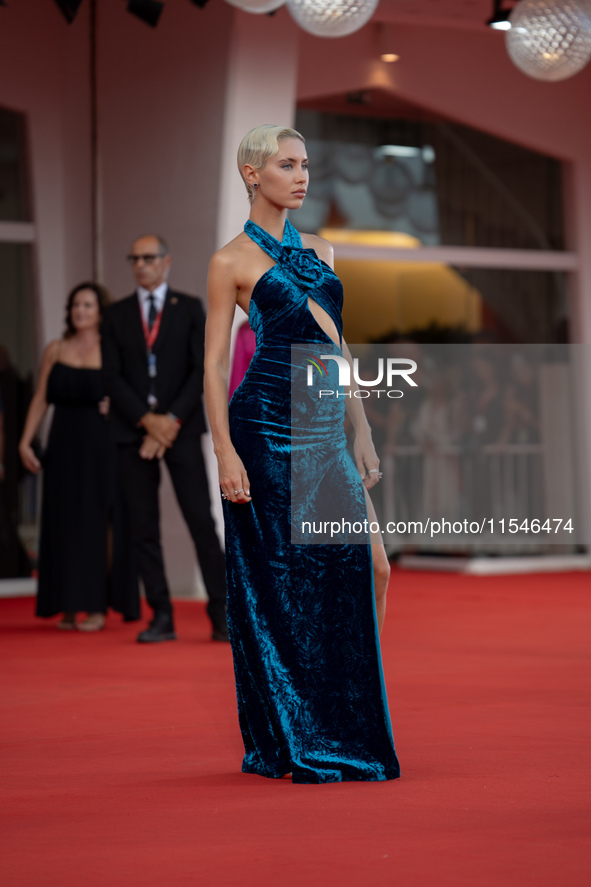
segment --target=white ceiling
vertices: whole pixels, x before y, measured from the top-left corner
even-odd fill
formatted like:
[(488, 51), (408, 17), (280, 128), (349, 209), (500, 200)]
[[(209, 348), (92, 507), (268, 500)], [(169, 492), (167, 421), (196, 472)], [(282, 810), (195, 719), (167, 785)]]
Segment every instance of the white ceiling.
[[(493, 7), (493, 0), (381, 0), (373, 19), (374, 21), (425, 24), (454, 27), (482, 28), (491, 14)], [(511, 9), (516, 0), (505, 0), (504, 8)]]

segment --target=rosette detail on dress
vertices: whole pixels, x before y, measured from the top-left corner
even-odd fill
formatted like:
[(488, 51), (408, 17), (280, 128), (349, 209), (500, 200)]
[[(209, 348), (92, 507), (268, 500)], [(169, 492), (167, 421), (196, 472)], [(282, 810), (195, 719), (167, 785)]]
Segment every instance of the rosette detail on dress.
[(320, 260), (313, 249), (298, 248), (284, 245), (279, 261), (285, 272), (291, 276), (302, 289), (318, 288), (324, 280), (324, 271)]
[(260, 244), (279, 265), (283, 274), (295, 283), (300, 290), (317, 289), (324, 283), (327, 268), (313, 249), (302, 247), (300, 235), (287, 219), (284, 228), (283, 240), (280, 242), (249, 219), (244, 226), (245, 233)]

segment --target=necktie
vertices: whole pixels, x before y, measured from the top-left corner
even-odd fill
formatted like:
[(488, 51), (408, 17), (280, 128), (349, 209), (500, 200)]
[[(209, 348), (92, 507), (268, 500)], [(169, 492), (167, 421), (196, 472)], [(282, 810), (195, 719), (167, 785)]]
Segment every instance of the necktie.
[(156, 304), (154, 295), (151, 292), (148, 297), (149, 306), (148, 315), (148, 327), (151, 332), (157, 315)]

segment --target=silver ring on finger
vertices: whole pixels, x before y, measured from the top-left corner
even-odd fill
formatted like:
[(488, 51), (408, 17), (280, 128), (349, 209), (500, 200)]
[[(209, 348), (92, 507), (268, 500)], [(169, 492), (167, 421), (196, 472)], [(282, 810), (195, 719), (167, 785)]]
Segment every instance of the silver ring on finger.
[(236, 495), (242, 492), (244, 492), (244, 490), (242, 487), (241, 489), (235, 490), (234, 491), (234, 492)]

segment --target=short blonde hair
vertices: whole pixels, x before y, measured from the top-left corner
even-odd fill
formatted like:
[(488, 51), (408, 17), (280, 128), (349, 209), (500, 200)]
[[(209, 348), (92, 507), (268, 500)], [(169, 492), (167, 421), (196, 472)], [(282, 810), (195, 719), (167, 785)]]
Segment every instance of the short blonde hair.
[(280, 139), (295, 138), (305, 143), (304, 137), (294, 129), (270, 124), (264, 124), (251, 130), (245, 135), (240, 144), (237, 157), (239, 171), (248, 193), (248, 198), (251, 203), (255, 194), (253, 187), (244, 179), (243, 168), (246, 163), (256, 169), (261, 169), (265, 167), (267, 160), (278, 152)]

